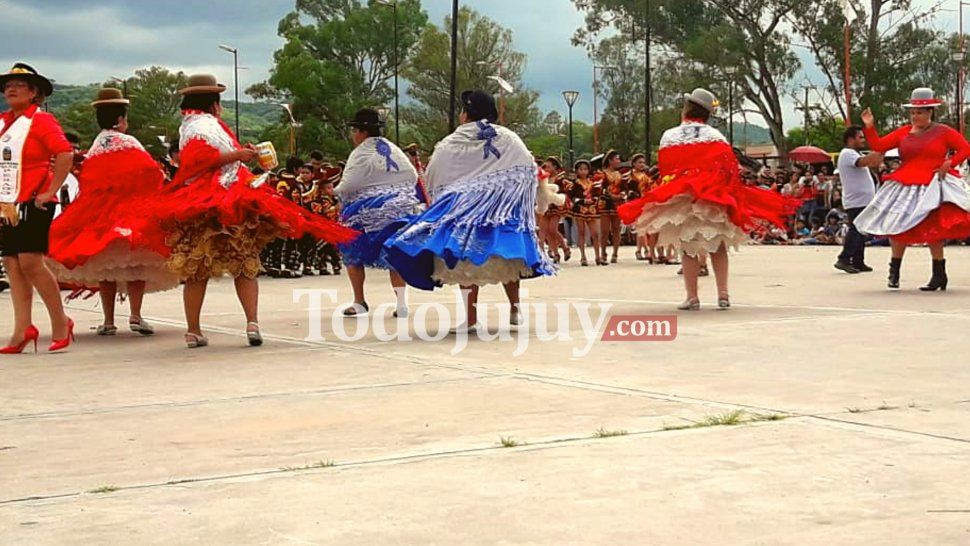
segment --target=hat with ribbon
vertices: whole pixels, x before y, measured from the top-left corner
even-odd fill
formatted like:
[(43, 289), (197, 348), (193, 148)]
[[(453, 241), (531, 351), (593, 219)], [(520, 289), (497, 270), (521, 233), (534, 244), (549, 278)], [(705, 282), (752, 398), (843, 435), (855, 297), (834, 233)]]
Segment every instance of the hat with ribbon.
[(935, 97), (934, 91), (930, 88), (922, 87), (913, 90), (909, 103), (903, 104), (902, 108), (935, 108), (942, 105), (943, 101)]
[(47, 78), (41, 75), (32, 67), (24, 63), (16, 63), (7, 73), (0, 75), (0, 90), (4, 87), (8, 81), (15, 79), (23, 80), (35, 86), (47, 97), (53, 95), (53, 86), (51, 81)]
[(720, 105), (720, 104), (714, 94), (707, 90), (702, 88), (697, 88), (692, 93), (683, 95), (685, 100), (698, 105), (702, 107), (709, 112), (713, 114)]

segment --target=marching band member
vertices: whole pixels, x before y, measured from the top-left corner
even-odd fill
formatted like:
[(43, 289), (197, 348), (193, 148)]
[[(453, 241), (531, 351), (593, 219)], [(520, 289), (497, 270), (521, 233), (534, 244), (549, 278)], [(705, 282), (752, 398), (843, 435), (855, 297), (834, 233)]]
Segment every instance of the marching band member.
[(478, 326), (477, 303), (479, 286), (487, 284), (503, 284), (513, 310), (511, 318), (513, 324), (519, 324), (519, 280), (554, 274), (556, 269), (540, 249), (536, 236), (536, 167), (531, 155), (519, 137), (508, 129), (494, 124), (498, 117), (494, 98), (483, 91), (465, 91), (461, 97), (462, 109), (460, 126), (436, 146), (427, 171), (427, 182), (433, 198), (431, 206), (402, 231), (386, 243), (389, 262), (411, 286), (429, 290), (444, 284), (457, 284), (467, 291), (465, 302), (467, 323), (458, 327), (459, 331), (475, 332)]
[(671, 176), (671, 181), (620, 207), (619, 213), (624, 223), (635, 224), (639, 233), (657, 233), (660, 246), (673, 245), (683, 253), (683, 269), (687, 299), (678, 309), (697, 311), (700, 307), (697, 284), (701, 257), (710, 254), (717, 282), (719, 310), (730, 308), (728, 289), (728, 247), (736, 247), (749, 239), (747, 233), (760, 221), (767, 221), (784, 227), (787, 214), (795, 209), (797, 203), (771, 191), (745, 185), (741, 179), (738, 159), (722, 134), (707, 123), (719, 104), (711, 92), (698, 88), (685, 98), (681, 125), (665, 132), (661, 140), (659, 155), (660, 176)]
[[(562, 249), (565, 262), (571, 258), (571, 251), (566, 240), (560, 232), (559, 227), (564, 211), (564, 203), (550, 203), (546, 211), (539, 216), (540, 236), (542, 240), (548, 247), (554, 262), (559, 264), (560, 258), (560, 249)], [(555, 157), (549, 157), (543, 162), (542, 169), (548, 176), (547, 184), (553, 187), (555, 192), (565, 200), (566, 194), (564, 190), (565, 178), (560, 160)]]
[(208, 346), (208, 340), (201, 332), (200, 316), (209, 280), (228, 274), (233, 277), (237, 295), (247, 320), (246, 334), (250, 345), (259, 346), (263, 341), (258, 324), (258, 275), (261, 269), (260, 252), (271, 241), (280, 237), (299, 238), (305, 233), (334, 242), (348, 242), (356, 235), (354, 231), (309, 213), (298, 204), (282, 198), (263, 186), (252, 187), (253, 176), (244, 164), (255, 159), (257, 152), (251, 145), (243, 147), (220, 117), (222, 110), (220, 96), (227, 88), (210, 75), (191, 75), (187, 88), (181, 89), (183, 121), (180, 130), (180, 168), (171, 185), (172, 190), (157, 201), (156, 216), (162, 221), (172, 250), (168, 264), (185, 282), (183, 297), (188, 328), (185, 339), (188, 348)]
[(0, 349), (0, 354), (19, 354), (32, 341), (36, 352), (39, 330), (32, 322), (33, 293), (36, 288), (45, 305), (51, 322), (52, 340), (49, 351), (66, 349), (73, 340), (74, 322), (65, 314), (55, 276), (47, 266), (44, 257), (49, 248), (49, 231), (55, 211), (55, 193), (64, 183), (73, 163), (73, 148), (67, 140), (61, 127), (53, 116), (40, 110), (40, 106), (53, 92), (52, 82), (28, 65), (17, 62), (9, 72), (0, 76), (0, 86), (9, 109), (0, 116), (0, 233), (3, 261), (11, 291), (11, 298), (14, 315), (14, 329), (8, 345)]
[(854, 221), (859, 231), (872, 235), (889, 236), (892, 249), (888, 288), (899, 288), (901, 262), (908, 245), (925, 243), (929, 244), (932, 260), (932, 277), (928, 284), (919, 289), (925, 291), (946, 290), (948, 282), (944, 254), (944, 243), (950, 239), (965, 239), (970, 237), (970, 191), (964, 181), (959, 178), (957, 168), (970, 157), (970, 143), (955, 130), (935, 121), (935, 110), (944, 103), (928, 88), (918, 88), (912, 93), (910, 102), (902, 106), (909, 110), (911, 123), (881, 138), (876, 130), (874, 117), (869, 109), (863, 112), (864, 133), (872, 150), (882, 153), (894, 148), (899, 148), (902, 165), (884, 179), (884, 183), (871, 202)]
[(607, 265), (606, 257), (608, 244), (612, 243), (613, 250), (610, 263), (617, 263), (622, 225), (616, 209), (626, 201), (628, 179), (619, 170), (622, 159), (620, 153), (612, 149), (604, 154), (602, 176), (603, 194), (600, 203), (600, 242), (602, 250), (603, 265)]
[(364, 293), (365, 267), (389, 270), (391, 286), (398, 298), (394, 317), (405, 318), (408, 314), (405, 280), (388, 264), (384, 242), (409, 223), (422, 205), (415, 192), (418, 173), (403, 151), (382, 136), (383, 123), (377, 111), (367, 108), (359, 110), (349, 125), (355, 148), (348, 159), (341, 183), (335, 191), (343, 203), (342, 218), (344, 224), (361, 232), (361, 236), (351, 243), (340, 246), (354, 293), (354, 302), (343, 311), (345, 316), (362, 316), (369, 312)]
[(93, 104), (100, 131), (81, 165), (79, 185), (81, 191), (78, 198), (51, 226), (50, 264), (61, 282), (82, 287), (95, 286), (99, 288), (104, 320), (97, 330), (97, 335), (114, 335), (118, 332), (114, 322), (115, 298), (118, 293), (127, 294), (131, 308), (129, 330), (144, 335), (151, 335), (155, 331), (141, 316), (144, 293), (167, 290), (178, 286), (180, 278), (166, 267), (167, 249), (164, 244), (164, 237), (145, 212), (164, 183), (164, 175), (159, 166), (136, 138), (126, 134), (129, 102), (118, 89), (100, 89)]
[(600, 233), (600, 213), (599, 204), (603, 191), (601, 182), (590, 178), (591, 164), (586, 160), (578, 160), (574, 165), (576, 180), (572, 182), (568, 195), (572, 204), (571, 216), (578, 225), (578, 244), (581, 255), (581, 266), (589, 266), (586, 254), (586, 236), (588, 232), (595, 255), (596, 265), (605, 265), (605, 254), (601, 260)]

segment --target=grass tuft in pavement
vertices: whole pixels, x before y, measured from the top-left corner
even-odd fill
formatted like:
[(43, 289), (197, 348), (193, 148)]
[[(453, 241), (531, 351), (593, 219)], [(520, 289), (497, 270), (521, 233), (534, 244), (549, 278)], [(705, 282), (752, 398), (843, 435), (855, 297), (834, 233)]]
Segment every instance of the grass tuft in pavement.
[(506, 437), (502, 436), (504, 437), (500, 437), (500, 445), (504, 448), (511, 448), (516, 447), (522, 445), (521, 443), (515, 440), (511, 437)]
[(89, 493), (96, 494), (105, 494), (114, 492), (120, 489), (114, 485), (106, 485), (89, 491)]
[(599, 438), (607, 438), (611, 437), (624, 436), (629, 434), (628, 431), (620, 429), (616, 430), (607, 430), (601, 427), (594, 432), (594, 437)]

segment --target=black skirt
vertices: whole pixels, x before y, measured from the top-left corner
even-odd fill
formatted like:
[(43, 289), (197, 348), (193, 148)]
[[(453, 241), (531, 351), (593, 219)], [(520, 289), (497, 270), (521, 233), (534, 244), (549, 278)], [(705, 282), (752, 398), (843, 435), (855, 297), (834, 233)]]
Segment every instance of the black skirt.
[(48, 250), (50, 228), (57, 203), (47, 203), (45, 209), (39, 209), (32, 202), (20, 203), (18, 207), (21, 213), (21, 219), (17, 226), (4, 225), (0, 226), (0, 256), (16, 256), (23, 253), (33, 253), (46, 254)]

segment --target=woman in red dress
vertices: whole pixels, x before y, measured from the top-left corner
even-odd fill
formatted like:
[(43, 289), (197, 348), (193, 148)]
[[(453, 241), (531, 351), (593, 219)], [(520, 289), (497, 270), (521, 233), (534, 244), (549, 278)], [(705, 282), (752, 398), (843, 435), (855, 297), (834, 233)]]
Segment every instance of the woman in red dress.
[(118, 332), (114, 322), (115, 299), (118, 293), (127, 294), (130, 304), (129, 330), (142, 335), (153, 335), (154, 329), (141, 317), (143, 294), (178, 287), (179, 279), (165, 264), (168, 253), (162, 232), (148, 219), (153, 197), (160, 191), (164, 181), (164, 175), (159, 166), (136, 138), (126, 134), (129, 102), (118, 89), (100, 89), (93, 105), (101, 129), (81, 166), (79, 198), (51, 225), (49, 263), (61, 283), (83, 287), (98, 286), (105, 321), (97, 329), (97, 335), (114, 335)]
[(636, 225), (638, 233), (656, 233), (660, 247), (673, 246), (683, 254), (683, 270), (687, 299), (678, 309), (696, 311), (701, 307), (698, 295), (698, 277), (703, 257), (710, 255), (716, 277), (719, 309), (730, 308), (728, 288), (728, 248), (738, 246), (749, 239), (748, 233), (762, 220), (784, 227), (787, 216), (797, 208), (798, 203), (773, 192), (745, 185), (741, 178), (738, 160), (724, 136), (707, 123), (719, 104), (711, 92), (697, 88), (692, 94), (686, 95), (681, 125), (665, 132), (661, 140), (659, 155), (660, 177), (671, 177), (669, 182), (620, 207), (619, 214), (624, 223)]
[(180, 129), (180, 165), (169, 191), (158, 200), (155, 213), (167, 235), (166, 241), (172, 252), (167, 265), (185, 281), (183, 297), (188, 330), (184, 338), (189, 348), (205, 347), (209, 342), (201, 333), (200, 315), (209, 279), (228, 275), (233, 277), (237, 295), (247, 320), (246, 334), (250, 345), (259, 346), (263, 342), (258, 325), (258, 275), (261, 269), (260, 253), (267, 244), (277, 238), (301, 238), (305, 233), (334, 244), (352, 241), (358, 232), (316, 215), (278, 195), (264, 185), (253, 186), (254, 177), (244, 164), (256, 158), (256, 151), (252, 145), (242, 146), (229, 128), (220, 118), (222, 110), (220, 96), (227, 88), (210, 75), (193, 75), (188, 78), (189, 86), (181, 90), (183, 120)]
[(910, 102), (902, 106), (908, 109), (911, 123), (881, 138), (875, 128), (875, 119), (868, 108), (862, 115), (866, 138), (872, 150), (882, 153), (894, 148), (899, 148), (902, 166), (887, 177), (871, 203), (854, 221), (858, 231), (872, 235), (889, 236), (892, 249), (888, 287), (892, 289), (899, 288), (901, 262), (907, 245), (929, 243), (932, 259), (932, 276), (930, 282), (920, 289), (924, 291), (946, 290), (948, 282), (944, 256), (944, 243), (948, 241), (970, 238), (970, 191), (955, 169), (970, 157), (970, 143), (954, 129), (935, 122), (935, 109), (943, 104), (928, 87), (913, 90)]
[(0, 86), (9, 109), (0, 115), (0, 237), (4, 267), (9, 280), (14, 318), (14, 329), (8, 345), (0, 349), (0, 354), (19, 354), (33, 341), (35, 352), (40, 331), (32, 322), (33, 297), (35, 288), (43, 300), (50, 318), (52, 333), (51, 352), (65, 349), (72, 343), (74, 323), (64, 312), (56, 279), (45, 263), (44, 256), (49, 248), (49, 232), (56, 205), (55, 193), (63, 184), (73, 164), (73, 149), (56, 119), (38, 108), (53, 91), (51, 82), (28, 65), (17, 62), (9, 72), (0, 76)]

